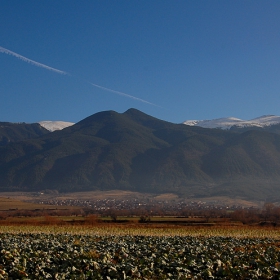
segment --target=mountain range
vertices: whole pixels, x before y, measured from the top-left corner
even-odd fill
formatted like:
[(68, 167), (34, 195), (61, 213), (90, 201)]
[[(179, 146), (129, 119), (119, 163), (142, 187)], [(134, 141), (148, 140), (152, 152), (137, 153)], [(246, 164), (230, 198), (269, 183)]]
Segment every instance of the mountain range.
[[(205, 128), (195, 125), (176, 124), (157, 119), (135, 109), (130, 109), (123, 113), (108, 111), (96, 113), (74, 124), (67, 125), (62, 129), (47, 129), (39, 124), (24, 124), (0, 123), (0, 191), (35, 191), (50, 189), (62, 192), (68, 191), (107, 190), (116, 189), (155, 193), (171, 192), (187, 197), (223, 196), (244, 198), (250, 200), (280, 200), (280, 124), (275, 124), (263, 126), (255, 126), (231, 127), (227, 129), (215, 129)], [(269, 118), (273, 119), (271, 115), (259, 119)]]
[(224, 118), (220, 118), (211, 120), (188, 120), (183, 122), (184, 124), (192, 126), (198, 126), (206, 128), (219, 128), (223, 129), (242, 128), (262, 128), (267, 127), (278, 124), (280, 123), (280, 116), (270, 115), (266, 115), (250, 120), (244, 120), (233, 117)]
[[(258, 117), (251, 120), (244, 120), (233, 117), (221, 118), (209, 120), (188, 120), (183, 122), (184, 124), (192, 126), (198, 126), (206, 128), (230, 129), (233, 130), (240, 129), (255, 128), (263, 128), (270, 129), (270, 127), (275, 125), (280, 124), (280, 116), (270, 115), (263, 115), (265, 116)], [(60, 130), (69, 126), (73, 125), (75, 124), (71, 122), (59, 121), (42, 121), (38, 124), (50, 131)]]

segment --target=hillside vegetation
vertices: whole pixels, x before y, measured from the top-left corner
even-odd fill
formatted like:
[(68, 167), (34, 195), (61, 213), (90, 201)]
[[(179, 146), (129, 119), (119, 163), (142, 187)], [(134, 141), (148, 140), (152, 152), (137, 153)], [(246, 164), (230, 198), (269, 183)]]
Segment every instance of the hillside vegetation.
[(49, 131), (44, 128), (37, 123), (30, 124), (22, 123), (18, 123), (0, 122), (0, 146), (4, 146), (10, 143), (27, 139), (35, 138), (42, 135), (49, 133)]
[(222, 195), (232, 197), (263, 200), (280, 198), (279, 178), (280, 164), (280, 135), (270, 132), (253, 130), (242, 132), (225, 131), (218, 129), (208, 129), (171, 123), (159, 120), (134, 109), (130, 109), (123, 114), (112, 111), (101, 112), (88, 117), (72, 126), (59, 131), (44, 134), (39, 137), (12, 142), (0, 147), (0, 191), (30, 191), (48, 189), (67, 192), (73, 191), (110, 190), (116, 189), (142, 192), (159, 193), (170, 192), (189, 197), (201, 197)]

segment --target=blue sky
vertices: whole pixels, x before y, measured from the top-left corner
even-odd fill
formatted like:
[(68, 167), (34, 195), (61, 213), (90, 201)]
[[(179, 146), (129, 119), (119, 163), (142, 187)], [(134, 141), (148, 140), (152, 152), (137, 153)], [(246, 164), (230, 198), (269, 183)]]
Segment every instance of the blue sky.
[[(43, 120), (60, 120), (76, 122), (99, 111), (112, 110), (123, 112), (130, 108), (135, 108), (160, 119), (178, 123), (188, 119), (209, 119), (234, 116), (243, 119), (250, 119), (266, 114), (280, 115), (280, 1), (238, 0), (177, 1), (156, 0), (152, 1), (120, 0), (75, 0), (58, 0), (41, 1), (1, 0), (0, 5), (0, 46), (33, 61), (72, 74), (64, 75), (0, 51), (0, 121), (21, 122), (35, 122)], [(91, 83), (130, 95), (126, 96), (94, 86)]]

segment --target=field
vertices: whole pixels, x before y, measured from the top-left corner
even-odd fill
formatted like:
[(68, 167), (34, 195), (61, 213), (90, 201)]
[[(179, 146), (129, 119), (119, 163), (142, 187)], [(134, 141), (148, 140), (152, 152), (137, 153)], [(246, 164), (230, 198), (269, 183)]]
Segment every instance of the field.
[(58, 209), (75, 209), (75, 207), (66, 206), (68, 207), (62, 206), (57, 206), (41, 204), (28, 202), (25, 202), (16, 198), (6, 197), (0, 197), (0, 211), (22, 210), (33, 210), (31, 211), (38, 210), (43, 210), (51, 209), (49, 210)]
[[(47, 201), (53, 199), (60, 200), (60, 201), (72, 199), (85, 200), (92, 200), (113, 199), (117, 200), (128, 199), (132, 200), (133, 199), (145, 200), (150, 199), (161, 201), (170, 201), (177, 202), (183, 199), (177, 195), (172, 193), (156, 194), (117, 190), (112, 190), (110, 191), (95, 191), (67, 193), (49, 193), (27, 192), (2, 192), (0, 193), (2, 197), (9, 197), (17, 200), (29, 202), (33, 202), (37, 203), (43, 201)], [(239, 205), (245, 207), (261, 207), (264, 201), (251, 201), (245, 200), (241, 198), (232, 198), (221, 196), (215, 196), (213, 197), (196, 198), (192, 198), (182, 197), (185, 201), (203, 202), (208, 203), (223, 204), (228, 206), (233, 205)]]
[(0, 226), (0, 279), (125, 279), (279, 279), (280, 271), (280, 229), (276, 228), (241, 227), (187, 227), (175, 225), (107, 224), (98, 224), (91, 226)]
[[(232, 279), (280, 279), (280, 228), (278, 222), (272, 223), (276, 226), (257, 226), (257, 221), (246, 226), (240, 221), (224, 216), (220, 216), (221, 212), (203, 216), (148, 216), (142, 215), (118, 216), (113, 211), (105, 215), (85, 213), (78, 207), (29, 203), (44, 199), (49, 200), (53, 194), (33, 194), (15, 193), (12, 197), (0, 198), (0, 257), (0, 279), (8, 280), (67, 279), (103, 280), (118, 279)], [(268, 221), (278, 221), (280, 208), (269, 205), (266, 210), (251, 212), (242, 212), (248, 219), (248, 215), (257, 214)], [(155, 201), (175, 201), (179, 199), (170, 193), (152, 197)], [(105, 195), (114, 201), (120, 194), (130, 199), (132, 194), (128, 192), (109, 192)], [(94, 193), (95, 199), (102, 199), (104, 194)], [(62, 200), (68, 199), (72, 201), (71, 194), (63, 196)], [(205, 208), (201, 213), (208, 214), (209, 209)], [(80, 199), (86, 199), (81, 194)]]

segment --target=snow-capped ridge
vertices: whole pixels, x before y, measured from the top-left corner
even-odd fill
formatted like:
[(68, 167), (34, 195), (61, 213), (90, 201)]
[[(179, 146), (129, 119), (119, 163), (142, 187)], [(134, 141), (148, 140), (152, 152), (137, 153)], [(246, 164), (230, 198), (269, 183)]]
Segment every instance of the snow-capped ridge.
[(280, 116), (270, 115), (265, 115), (257, 118), (255, 118), (250, 121), (260, 123), (264, 125), (271, 125), (280, 123)]
[(187, 125), (194, 126), (198, 126), (206, 128), (212, 128), (229, 129), (234, 126), (242, 128), (243, 127), (262, 127), (274, 125), (280, 123), (280, 116), (270, 115), (263, 115), (263, 116), (255, 118), (251, 120), (244, 120), (233, 117), (221, 118), (210, 120), (188, 120), (184, 122), (183, 123)]
[(74, 125), (75, 124), (71, 122), (59, 121), (42, 121), (38, 123), (40, 124), (40, 125), (51, 132), (58, 130), (61, 130), (67, 127)]

